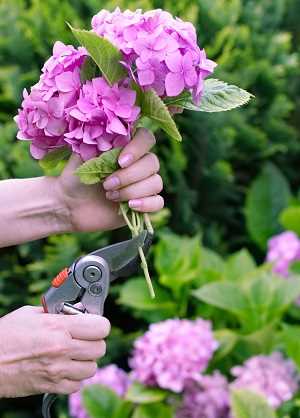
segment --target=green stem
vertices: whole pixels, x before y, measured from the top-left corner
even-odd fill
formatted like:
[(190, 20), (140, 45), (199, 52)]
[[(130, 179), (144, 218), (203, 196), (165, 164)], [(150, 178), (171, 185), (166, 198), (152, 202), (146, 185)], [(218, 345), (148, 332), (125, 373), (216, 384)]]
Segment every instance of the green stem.
[(150, 217), (148, 213), (144, 213), (143, 217), (145, 222), (146, 227), (149, 233), (154, 234), (154, 230), (151, 222)]
[(141, 264), (146, 280), (150, 294), (150, 295), (153, 300), (155, 297), (155, 292), (152, 283), (148, 268), (147, 262), (142, 248), (140, 246), (139, 249), (139, 253), (141, 260)]

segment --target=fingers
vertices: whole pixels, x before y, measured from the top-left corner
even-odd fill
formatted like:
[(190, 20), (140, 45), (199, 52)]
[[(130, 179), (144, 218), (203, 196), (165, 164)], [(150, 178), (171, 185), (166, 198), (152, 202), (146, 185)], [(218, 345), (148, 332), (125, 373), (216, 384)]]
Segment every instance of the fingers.
[(97, 315), (89, 314), (83, 314), (81, 315), (69, 315), (61, 316), (60, 320), (64, 320), (64, 323), (66, 327), (73, 339), (85, 340), (94, 341), (100, 340), (105, 338), (109, 335), (111, 327), (110, 326), (110, 322), (105, 318)]
[(149, 213), (152, 212), (156, 212), (160, 210), (164, 207), (164, 200), (162, 196), (158, 195), (155, 196), (147, 197), (139, 199), (134, 199), (129, 201), (129, 206), (133, 209), (140, 212), (145, 212)]
[(117, 171), (107, 178), (103, 184), (104, 189), (108, 191), (117, 190), (121, 188), (145, 179), (158, 172), (160, 167), (159, 161), (156, 155), (152, 153), (148, 153), (141, 158), (136, 162), (128, 167)]
[(119, 165), (123, 168), (127, 167), (139, 159), (144, 155), (152, 148), (155, 143), (155, 137), (151, 132), (143, 128), (137, 130), (136, 134), (130, 142), (125, 147), (121, 153), (118, 159)]
[(94, 361), (71, 361), (70, 363), (66, 362), (62, 377), (70, 380), (77, 381), (82, 381), (82, 380), (90, 378), (95, 375), (95, 374), (97, 370), (97, 363)]
[(102, 358), (106, 352), (106, 342), (102, 340), (96, 341), (73, 340), (72, 340), (70, 357), (74, 360), (83, 361), (93, 361), (96, 359)]
[(109, 192), (108, 191), (106, 195), (108, 199), (115, 201), (128, 201), (132, 199), (136, 199), (150, 196), (158, 194), (162, 191), (163, 187), (163, 183), (161, 177), (157, 174), (155, 174), (150, 177), (146, 178), (146, 179), (136, 183), (130, 185), (119, 190)]

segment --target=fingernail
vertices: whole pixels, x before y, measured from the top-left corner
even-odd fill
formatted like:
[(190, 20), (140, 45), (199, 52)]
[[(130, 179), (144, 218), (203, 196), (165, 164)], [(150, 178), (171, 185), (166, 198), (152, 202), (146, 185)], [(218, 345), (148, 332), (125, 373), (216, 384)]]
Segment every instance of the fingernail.
[(121, 156), (118, 161), (120, 166), (123, 168), (128, 167), (133, 161), (133, 155), (131, 154), (126, 154), (122, 156)]
[(120, 196), (120, 193), (117, 191), (110, 191), (106, 193), (106, 195), (107, 199), (112, 200), (118, 200)]
[(114, 188), (119, 186), (120, 185), (120, 181), (118, 177), (116, 176), (114, 176), (109, 178), (104, 181), (103, 186), (105, 190), (110, 190)]
[(141, 207), (142, 203), (142, 201), (138, 199), (132, 199), (134, 200), (129, 200), (129, 202), (128, 203), (130, 208), (136, 209)]

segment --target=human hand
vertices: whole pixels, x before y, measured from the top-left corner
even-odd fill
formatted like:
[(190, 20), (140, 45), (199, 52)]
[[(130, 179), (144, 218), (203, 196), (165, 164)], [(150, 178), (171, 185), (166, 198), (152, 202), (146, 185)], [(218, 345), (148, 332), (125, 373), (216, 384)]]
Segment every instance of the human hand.
[(96, 359), (104, 356), (106, 348), (104, 338), (110, 333), (110, 324), (106, 318), (92, 314), (64, 315), (45, 314), (41, 307), (25, 306), (5, 316), (0, 319), (0, 397), (19, 397), (43, 393), (69, 394), (79, 390), (81, 381), (94, 375), (97, 368)]
[(73, 155), (64, 170), (61, 176), (57, 178), (57, 193), (70, 215), (70, 228), (74, 231), (89, 231), (115, 229), (124, 224), (122, 217), (118, 214), (119, 209), (118, 202), (129, 201), (129, 206), (137, 211), (146, 212), (154, 212), (160, 210), (164, 204), (163, 198), (159, 194), (164, 186), (162, 180), (158, 173), (159, 169), (159, 162), (157, 157), (149, 151), (155, 143), (155, 138), (147, 129), (140, 128), (131, 142), (122, 150), (118, 160), (121, 168), (107, 178), (103, 185), (95, 185), (89, 186), (81, 184), (79, 178), (73, 173), (82, 162), (79, 156)]

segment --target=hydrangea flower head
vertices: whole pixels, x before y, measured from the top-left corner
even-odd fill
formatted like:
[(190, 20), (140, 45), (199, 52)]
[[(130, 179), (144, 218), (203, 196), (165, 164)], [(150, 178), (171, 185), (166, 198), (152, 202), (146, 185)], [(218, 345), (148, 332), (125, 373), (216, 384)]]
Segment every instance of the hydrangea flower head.
[(92, 18), (92, 28), (97, 34), (106, 38), (114, 44), (123, 53), (124, 61), (131, 66), (133, 72), (136, 71), (139, 84), (145, 89), (152, 88), (162, 97), (169, 96), (177, 96), (185, 90), (191, 91), (196, 104), (198, 104), (203, 90), (203, 80), (212, 73), (216, 65), (213, 61), (207, 59), (205, 52), (198, 47), (196, 31), (192, 24), (173, 17), (170, 13), (158, 9), (142, 13), (141, 9), (134, 12), (127, 11), (122, 12), (118, 7), (114, 12), (102, 11)]
[(289, 265), (293, 262), (300, 260), (300, 241), (298, 237), (294, 232), (290, 231), (286, 231), (276, 236), (269, 240), (268, 245), (268, 251), (266, 259), (269, 262), (273, 263), (273, 271), (285, 277), (287, 277), (289, 273)]
[(293, 363), (289, 360), (284, 359), (280, 352), (275, 352), (268, 356), (263, 355), (255, 356), (249, 359), (241, 366), (236, 366), (231, 369), (231, 374), (236, 378), (231, 385), (233, 388), (248, 389), (258, 393), (265, 397), (272, 408), (277, 408), (283, 403), (291, 399), (299, 387), (299, 376)]
[(65, 45), (60, 42), (56, 42), (53, 49), (53, 55), (45, 64), (42, 70), (42, 74), (38, 83), (31, 88), (30, 94), (24, 89), (22, 107), (15, 118), (19, 128), (17, 138), (23, 140), (31, 140), (30, 148), (32, 156), (37, 159), (43, 158), (48, 152), (64, 145), (64, 135), (67, 130), (67, 122), (65, 116), (65, 111), (67, 107), (73, 105), (78, 98), (81, 85), (80, 80), (80, 68), (86, 56), (84, 48), (75, 49), (73, 46)]
[(183, 390), (186, 380), (197, 376), (206, 369), (211, 358), (218, 345), (217, 341), (214, 339), (210, 322), (200, 319), (194, 321), (188, 320), (171, 319), (159, 323), (151, 324), (149, 330), (141, 337), (135, 340), (133, 354), (129, 364), (133, 370), (133, 378), (147, 385), (154, 386), (156, 385), (162, 388), (169, 389), (175, 392), (180, 392)]
[(98, 77), (86, 82), (82, 87), (80, 92), (80, 96), (75, 104), (67, 110), (68, 131), (65, 135), (65, 141), (71, 145), (73, 151), (80, 154), (83, 160), (98, 156), (102, 152), (109, 150), (112, 148), (123, 146), (129, 141), (134, 122), (138, 119), (140, 108), (135, 106), (136, 96), (136, 92), (123, 85), (115, 85), (111, 87), (102, 77)]
[(229, 386), (225, 377), (218, 372), (215, 372), (211, 375), (201, 375), (196, 379), (191, 379), (186, 383), (184, 391), (182, 403), (176, 413), (176, 418), (229, 418), (230, 414), (229, 413), (230, 409), (229, 404)]
[[(115, 391), (118, 396), (123, 397), (126, 393), (128, 389), (129, 385), (129, 377), (123, 370), (119, 368), (115, 365), (111, 364), (111, 365), (98, 369), (95, 375), (91, 378), (86, 380), (82, 383), (82, 387), (87, 386), (85, 385), (100, 384), (106, 386), (112, 390)], [(69, 407), (70, 415), (74, 418), (89, 418), (87, 413), (83, 406), (81, 398), (81, 391), (74, 393), (69, 396)]]

